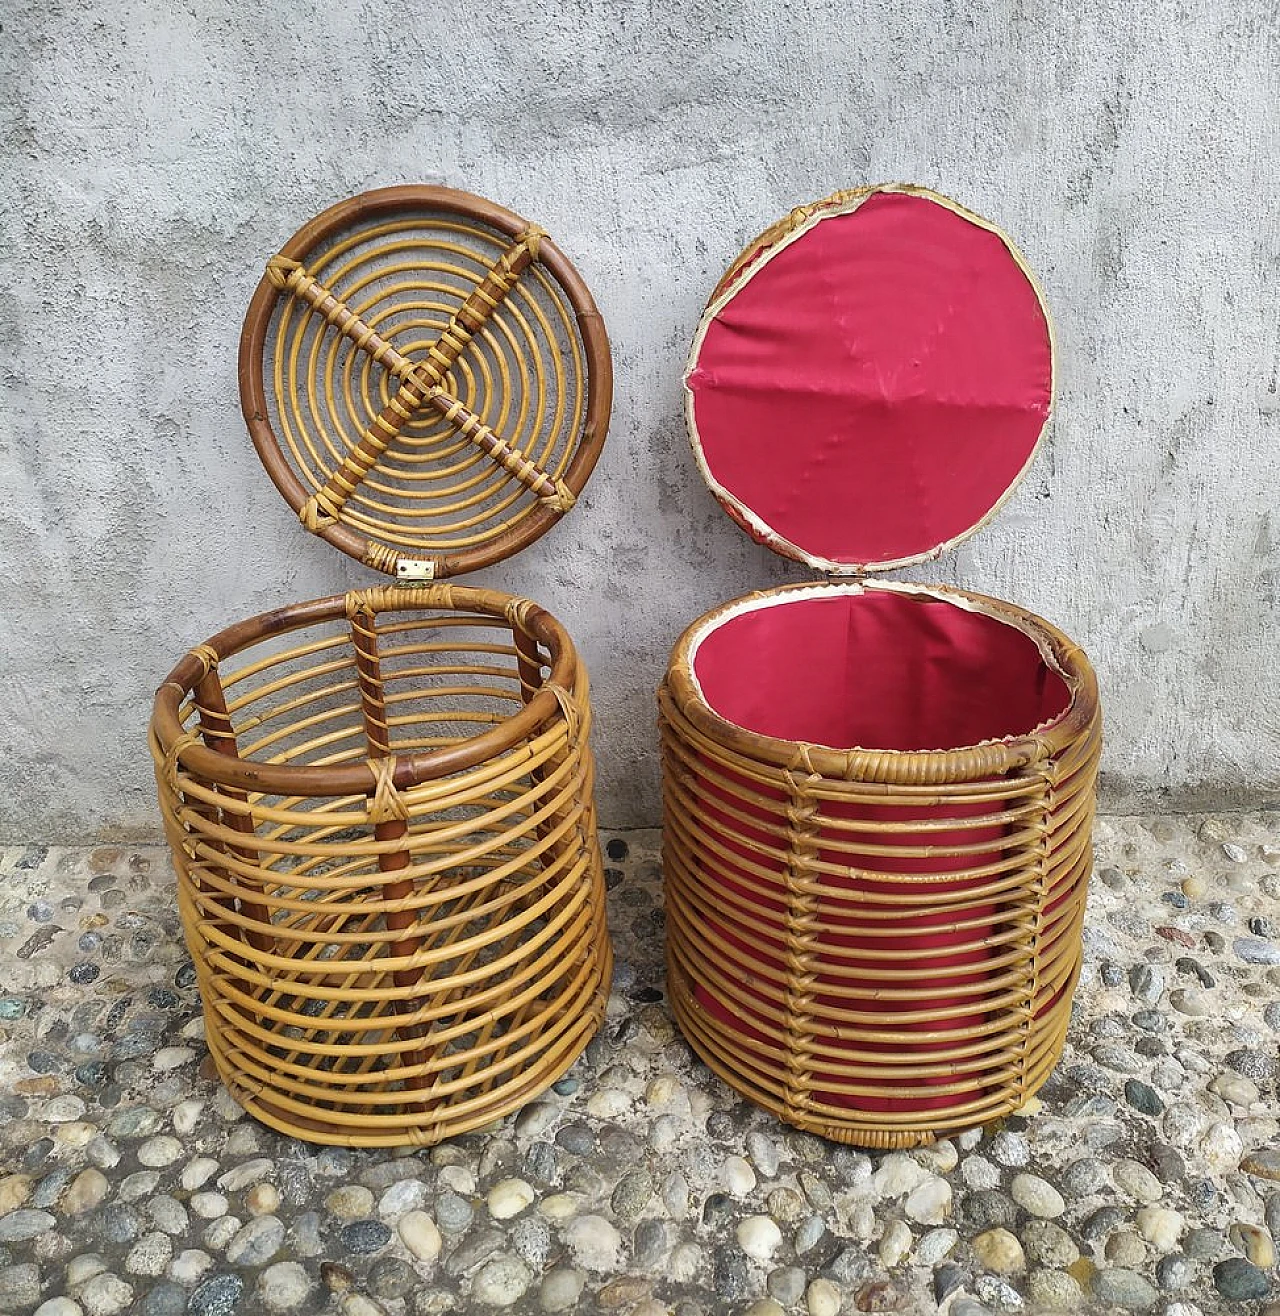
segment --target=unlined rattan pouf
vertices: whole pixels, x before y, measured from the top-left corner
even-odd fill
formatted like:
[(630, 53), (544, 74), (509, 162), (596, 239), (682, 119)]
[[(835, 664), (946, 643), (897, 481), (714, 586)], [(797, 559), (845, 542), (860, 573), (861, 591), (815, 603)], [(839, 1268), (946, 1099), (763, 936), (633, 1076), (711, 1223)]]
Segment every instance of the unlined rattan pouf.
[(1095, 677), (1082, 651), (1051, 625), (1013, 605), (955, 589), (871, 580), (868, 573), (933, 557), (974, 531), (1006, 498), (1034, 455), (1052, 405), (1053, 343), (1040, 292), (1009, 240), (982, 219), (921, 188), (894, 186), (843, 193), (797, 212), (750, 245), (716, 289), (697, 333), (686, 378), (688, 419), (698, 461), (713, 491), (738, 522), (776, 551), (831, 573), (833, 580), (755, 593), (704, 616), (680, 637), (660, 692), (669, 991), (680, 1027), (705, 1062), (739, 1091), (797, 1126), (841, 1141), (882, 1148), (911, 1146), (1021, 1108), (1049, 1074), (1062, 1048), (1079, 962), (1101, 727)]
[(200, 987), (212, 1060), (233, 1097), (263, 1122), (302, 1139), (361, 1146), (425, 1144), (482, 1126), (522, 1104), (563, 1075), (602, 1020), (612, 966), (594, 808), (587, 675), (563, 626), (537, 604), (441, 579), (500, 560), (543, 533), (573, 506), (603, 443), (612, 393), (608, 345), (597, 309), (571, 265), (542, 232), (494, 204), (447, 188), (409, 187), (372, 192), (332, 208), (302, 228), (272, 261), (250, 307), (241, 344), (240, 381), (246, 420), (265, 466), (308, 530), (398, 581), (279, 609), (232, 626), (185, 655), (158, 691), (150, 735), (162, 810), (177, 869), (179, 910)]

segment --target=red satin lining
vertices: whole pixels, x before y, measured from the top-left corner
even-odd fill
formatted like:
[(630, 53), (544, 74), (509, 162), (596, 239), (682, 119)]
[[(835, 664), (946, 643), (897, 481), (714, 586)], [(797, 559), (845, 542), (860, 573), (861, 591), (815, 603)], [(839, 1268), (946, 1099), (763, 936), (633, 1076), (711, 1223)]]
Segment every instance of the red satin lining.
[(694, 660), (694, 672), (709, 707), (727, 720), (761, 734), (836, 748), (911, 750), (958, 748), (987, 740), (1026, 734), (1065, 712), (1070, 696), (1063, 678), (1046, 665), (1034, 640), (1015, 627), (936, 598), (871, 591), (777, 602), (728, 618), (702, 639)]
[(688, 379), (702, 451), (713, 479), (778, 533), (812, 556), (847, 563), (881, 563), (917, 556), (957, 538), (981, 521), (1013, 483), (1035, 448), (1052, 399), (1052, 356), (1047, 321), (1034, 288), (999, 236), (925, 197), (880, 192), (852, 213), (824, 219), (759, 267), (710, 324)]
[[(885, 1113), (941, 1112), (980, 1099), (997, 1060), (984, 1038), (992, 1012), (1006, 1008), (1009, 912), (979, 867), (999, 867), (1011, 831), (1000, 802), (912, 806), (827, 802), (816, 813), (818, 859), (836, 868), (822, 876), (814, 921), (823, 928), (811, 952), (810, 1069), (815, 1100), (833, 1109)], [(707, 704), (726, 719), (763, 734), (843, 748), (954, 748), (990, 738), (1027, 733), (1067, 711), (1071, 693), (1028, 636), (1007, 624), (941, 600), (873, 591), (785, 601), (733, 616), (701, 640), (693, 666)], [(703, 759), (699, 790), (716, 849), (703, 874), (706, 930), (733, 950), (722, 971), (735, 985), (730, 993), (709, 982), (694, 985), (700, 1005), (742, 1038), (741, 1064), (753, 1058), (769, 1074), (779, 1024), (777, 991), (757, 985), (788, 980), (786, 881), (774, 827), (782, 795)], [(1048, 901), (1047, 926), (1078, 878), (1067, 873)], [(855, 868), (839, 843), (885, 847), (888, 855), (860, 854)], [(917, 831), (877, 832), (884, 822), (923, 824)], [(939, 1088), (937, 1096), (900, 1096), (901, 1087)], [(1050, 1008), (1059, 993), (1047, 993), (1032, 1006), (1037, 1016)], [(966, 1056), (939, 1062), (937, 1055), (959, 1048)], [(892, 853), (927, 846), (928, 856)], [(776, 801), (772, 808), (752, 801), (755, 794)]]

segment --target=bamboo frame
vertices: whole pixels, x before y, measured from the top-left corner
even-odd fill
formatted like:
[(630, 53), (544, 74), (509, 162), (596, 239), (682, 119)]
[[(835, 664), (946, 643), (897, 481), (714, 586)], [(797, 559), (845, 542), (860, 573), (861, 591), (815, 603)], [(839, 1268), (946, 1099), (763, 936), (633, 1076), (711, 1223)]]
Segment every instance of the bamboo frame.
[(532, 543), (572, 507), (601, 453), (612, 403), (612, 368), (607, 334), (591, 294), (569, 261), (542, 231), (507, 209), (471, 194), (443, 187), (405, 186), (372, 191), (333, 206), (302, 227), (269, 263), (250, 303), (240, 343), (239, 384), (245, 421), (266, 471), (306, 527), (344, 552), (386, 574), (441, 579), (488, 567)]
[[(543, 608), (494, 591), (443, 586), (362, 591), (277, 610), (229, 628), (181, 660), (158, 692), (150, 739), (165, 826), (178, 870), (178, 901), (204, 1004), (208, 1042), (218, 1073), (236, 1099), (264, 1123), (302, 1139), (355, 1146), (423, 1145), (483, 1126), (522, 1104), (565, 1072), (603, 1017), (611, 968), (601, 861), (595, 829), (587, 676), (564, 629)], [(211, 672), (223, 697), (220, 719), (206, 716)]]
[[(1101, 727), (1095, 676), (1083, 653), (1048, 623), (1008, 604), (961, 591), (881, 582), (791, 586), (751, 596), (757, 606), (791, 597), (877, 590), (974, 609), (1029, 634), (1071, 693), (1062, 717), (1024, 736), (942, 751), (839, 750), (766, 737), (722, 719), (706, 702), (692, 669), (697, 640), (742, 607), (741, 601), (709, 613), (680, 637), (660, 692), (669, 994), (677, 1022), (700, 1057), (734, 1089), (798, 1127), (838, 1141), (879, 1148), (910, 1147), (1015, 1111), (1043, 1084), (1061, 1052), (1079, 966)], [(865, 944), (925, 915), (931, 930), (972, 934), (931, 952), (868, 951)], [(943, 862), (943, 872), (895, 874), (883, 866), (887, 855)], [(955, 833), (994, 826), (1004, 830), (992, 861), (993, 842), (957, 843)], [(953, 963), (958, 950), (985, 952), (981, 970)], [(857, 893), (850, 881), (866, 877), (877, 889)], [(879, 815), (900, 808), (902, 820)]]
[[(836, 1141), (883, 1149), (915, 1146), (1015, 1111), (1042, 1085), (1062, 1052), (1078, 972), (1102, 731), (1096, 679), (1085, 654), (1049, 623), (1008, 603), (954, 589), (866, 580), (862, 573), (934, 557), (986, 523), (1015, 486), (967, 533), (910, 558), (862, 566), (819, 559), (786, 540), (717, 484), (706, 465), (686, 381), (686, 416), (696, 459), (711, 490), (738, 524), (777, 552), (851, 580), (779, 587), (728, 603), (691, 625), (677, 643), (657, 698), (662, 749), (668, 990), (677, 1022), (700, 1058), (734, 1089), (793, 1125)], [(711, 707), (695, 676), (694, 659), (702, 638), (740, 612), (806, 598), (877, 591), (979, 612), (1030, 637), (1070, 694), (1062, 715), (1023, 734), (973, 745), (913, 751), (824, 746), (770, 737), (726, 720)], [(713, 318), (764, 262), (830, 216), (850, 213), (878, 191), (922, 195), (998, 235), (1044, 305), (1041, 288), (1006, 234), (945, 198), (913, 185), (890, 185), (843, 192), (795, 211), (747, 245), (714, 289), (689, 355), (690, 371)]]

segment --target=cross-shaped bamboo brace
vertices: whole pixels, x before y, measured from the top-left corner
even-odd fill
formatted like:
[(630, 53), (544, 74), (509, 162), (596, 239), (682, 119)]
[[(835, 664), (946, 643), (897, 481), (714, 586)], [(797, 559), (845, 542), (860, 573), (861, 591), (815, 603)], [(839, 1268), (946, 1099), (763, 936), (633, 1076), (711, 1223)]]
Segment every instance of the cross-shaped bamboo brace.
[(425, 403), (435, 408), (463, 437), (476, 444), (538, 496), (544, 506), (560, 514), (572, 508), (576, 497), (563, 479), (553, 477), (519, 449), (491, 429), (443, 387), (446, 374), (532, 262), (537, 261), (543, 231), (531, 225), (498, 257), (421, 359), (411, 361), (296, 260), (278, 254), (268, 262), (266, 274), (273, 287), (307, 304), (401, 382), (398, 390), (319, 489), (302, 504), (298, 518), (308, 530), (317, 533), (338, 522), (342, 508), (405, 425)]

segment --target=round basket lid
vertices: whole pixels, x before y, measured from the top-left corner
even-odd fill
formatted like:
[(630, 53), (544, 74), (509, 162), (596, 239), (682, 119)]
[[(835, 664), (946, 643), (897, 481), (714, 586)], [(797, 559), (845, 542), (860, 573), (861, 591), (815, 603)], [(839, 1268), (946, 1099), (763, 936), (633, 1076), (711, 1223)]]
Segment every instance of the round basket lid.
[(254, 444), (270, 476), (306, 527), (353, 557), (400, 579), (440, 579), (491, 565), (533, 542), (573, 505), (601, 451), (611, 407), (612, 375), (607, 336), (591, 295), (568, 260), (541, 230), (509, 211), (465, 192), (431, 185), (376, 190), (333, 206), (301, 228), (270, 261), (250, 304), (241, 338), (239, 372), (242, 406)]
[(941, 196), (904, 184), (841, 193), (796, 212), (749, 245), (718, 285), (695, 336), (685, 379), (687, 419), (695, 452), (709, 486), (727, 510), (759, 540), (783, 555), (831, 572), (876, 571), (929, 559), (971, 534), (1001, 506), (1032, 459), (1052, 407), (1054, 343), (1042, 295), (1018, 251), (998, 229)]

